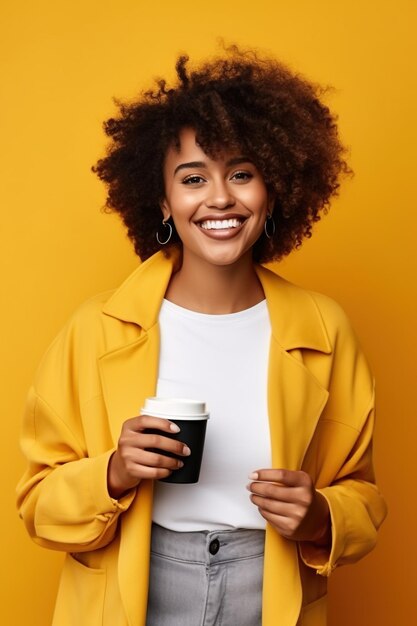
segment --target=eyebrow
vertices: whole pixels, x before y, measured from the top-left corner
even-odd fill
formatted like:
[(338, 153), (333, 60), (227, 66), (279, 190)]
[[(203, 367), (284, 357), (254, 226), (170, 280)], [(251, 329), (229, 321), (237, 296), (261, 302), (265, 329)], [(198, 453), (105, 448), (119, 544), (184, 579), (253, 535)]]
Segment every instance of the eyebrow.
[[(191, 161), (193, 162), (188, 162), (180, 164), (175, 168), (174, 172), (174, 176), (178, 171), (182, 169), (195, 168), (202, 168), (207, 167), (207, 163), (203, 161)], [(226, 166), (228, 167), (239, 164), (248, 162), (252, 163), (252, 161), (249, 157), (241, 156), (239, 157), (235, 157), (231, 159), (226, 162)]]

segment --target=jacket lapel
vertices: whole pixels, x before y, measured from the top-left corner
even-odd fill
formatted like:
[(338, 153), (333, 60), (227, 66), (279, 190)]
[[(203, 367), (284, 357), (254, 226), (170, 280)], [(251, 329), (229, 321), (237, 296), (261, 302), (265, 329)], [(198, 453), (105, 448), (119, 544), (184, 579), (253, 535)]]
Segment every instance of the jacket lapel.
[[(276, 338), (272, 336), (270, 348), (268, 395), (268, 401), (272, 459), (272, 467), (296, 470), (301, 468), (303, 459), (319, 418), (327, 399), (328, 392), (323, 389), (303, 365), (280, 346)], [(280, 626), (296, 626), (302, 602), (302, 593), (298, 565), (297, 544), (281, 537), (271, 525), (267, 524), (265, 546), (263, 596), (263, 626), (275, 626), (278, 614)]]
[(175, 248), (169, 257), (159, 253), (151, 257), (137, 268), (104, 305), (103, 310), (104, 317), (113, 318), (109, 322), (110, 349), (99, 360), (100, 373), (113, 443), (117, 444), (123, 422), (127, 419), (138, 415), (144, 403), (145, 398), (155, 395), (158, 371), (159, 349), (159, 335), (158, 318), (160, 307), (172, 273), (179, 259), (179, 253)]
[(257, 270), (267, 300), (272, 332), (270, 347), (268, 375), (268, 403), (273, 467), (300, 470), (306, 451), (328, 397), (328, 393), (303, 363), (300, 349), (305, 348), (330, 354), (331, 349), (325, 328), (314, 300), (309, 293), (291, 284), (261, 266)]
[[(118, 350), (105, 355), (100, 361), (101, 374), (105, 399), (113, 441), (116, 446), (123, 422), (130, 417), (138, 415), (145, 399), (155, 395), (158, 371), (159, 341), (158, 326), (154, 325), (137, 340)], [(129, 626), (137, 626), (145, 624), (146, 616), (149, 572), (149, 551), (151, 532), (153, 480), (143, 480), (137, 490), (137, 494), (128, 511), (121, 516), (120, 521), (121, 527), (119, 557), (119, 582), (121, 595)]]
[[(155, 396), (158, 372), (159, 341), (158, 313), (172, 272), (178, 257), (174, 252), (170, 258), (161, 254), (153, 256), (140, 266), (114, 294), (103, 308), (103, 312), (114, 329), (111, 341), (113, 345), (99, 360), (100, 374), (112, 438), (116, 447), (123, 422), (130, 417), (138, 415), (146, 397)], [(146, 617), (149, 571), (149, 550), (151, 533), (153, 481), (143, 480), (138, 488), (136, 497), (128, 510), (120, 519), (119, 580), (121, 596), (129, 626), (138, 626), (146, 623)]]
[(132, 343), (117, 350), (104, 355), (99, 362), (104, 397), (109, 419), (109, 423), (113, 441), (116, 446), (120, 435), (123, 422), (127, 419), (138, 415), (144, 404), (145, 398), (155, 396), (158, 366), (159, 346), (159, 335), (157, 326), (155, 326)]
[(272, 448), (272, 461), (274, 467), (295, 470), (301, 469), (302, 462), (322, 411), (327, 401), (328, 393), (302, 363), (279, 345), (275, 337), (271, 337), (268, 377), (268, 402)]
[[(319, 383), (299, 359), (295, 357), (301, 347), (318, 350), (326, 353), (330, 352), (330, 345), (315, 304), (310, 295), (260, 267), (258, 272), (267, 300), (271, 323), (272, 334), (270, 346), (268, 377), (268, 406), (273, 468), (300, 469), (306, 451), (328, 397), (328, 392)], [(271, 525), (267, 524), (265, 544), (263, 595), (263, 626), (275, 626), (278, 614), (280, 626), (293, 626), (297, 623), (302, 602), (302, 593), (298, 567), (297, 544), (281, 537)]]

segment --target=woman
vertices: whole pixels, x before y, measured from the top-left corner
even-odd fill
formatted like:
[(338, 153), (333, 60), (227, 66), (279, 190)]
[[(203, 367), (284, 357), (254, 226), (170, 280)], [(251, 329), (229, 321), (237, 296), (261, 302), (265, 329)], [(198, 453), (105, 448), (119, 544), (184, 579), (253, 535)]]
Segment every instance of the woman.
[[(281, 258), (303, 242), (337, 190), (341, 173), (348, 172), (333, 115), (319, 100), (320, 90), (276, 62), (232, 49), (221, 59), (211, 61), (190, 72), (184, 56), (177, 61), (178, 84), (169, 90), (164, 80), (131, 105), (120, 105), (120, 116), (105, 123), (112, 142), (107, 155), (94, 169), (109, 188), (107, 207), (120, 213), (143, 263), (115, 293), (100, 295), (82, 306), (46, 354), (29, 397), (22, 445), (30, 465), (18, 488), (19, 509), (32, 538), (41, 545), (67, 552), (53, 623), (57, 626), (155, 626), (217, 625), (228, 626), (323, 626), (326, 622), (326, 578), (336, 566), (358, 560), (374, 546), (376, 532), (385, 515), (385, 505), (375, 485), (371, 453), (373, 421), (373, 378), (343, 311), (329, 298), (302, 290), (278, 277), (260, 263)], [(170, 485), (156, 481), (179, 469), (182, 461), (162, 454), (173, 451), (179, 459), (193, 453), (182, 443), (163, 436), (176, 428), (170, 421), (138, 414), (147, 396), (203, 397), (211, 412), (200, 482), (195, 485)], [(149, 428), (159, 429), (161, 436), (144, 432)]]

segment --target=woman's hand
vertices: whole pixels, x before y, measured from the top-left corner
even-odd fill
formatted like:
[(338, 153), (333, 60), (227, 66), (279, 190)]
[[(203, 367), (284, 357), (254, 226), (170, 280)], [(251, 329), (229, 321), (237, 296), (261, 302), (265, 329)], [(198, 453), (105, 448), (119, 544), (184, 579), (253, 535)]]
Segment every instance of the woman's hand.
[[(190, 449), (181, 442), (159, 434), (152, 434), (143, 431), (150, 429), (171, 433), (181, 432), (178, 426), (166, 419), (143, 415), (124, 421), (117, 449), (110, 458), (107, 478), (109, 495), (117, 500), (123, 493), (138, 485), (143, 478), (150, 479), (159, 479), (164, 478), (183, 465), (182, 461), (163, 455), (164, 451), (180, 456), (187, 456), (191, 453)], [(162, 454), (149, 450), (151, 449), (161, 450)]]
[(320, 493), (315, 490), (311, 477), (305, 472), (280, 469), (263, 469), (250, 474), (249, 478), (255, 481), (246, 486), (251, 493), (250, 499), (257, 506), (260, 513), (282, 536), (288, 539), (298, 541), (311, 541), (319, 545), (329, 545), (331, 541), (331, 528), (329, 508), (326, 499)]

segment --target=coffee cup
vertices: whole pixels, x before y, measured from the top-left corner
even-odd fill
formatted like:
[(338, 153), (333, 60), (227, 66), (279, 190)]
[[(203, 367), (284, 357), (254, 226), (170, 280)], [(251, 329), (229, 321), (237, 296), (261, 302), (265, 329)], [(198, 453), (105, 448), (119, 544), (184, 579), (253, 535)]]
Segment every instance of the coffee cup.
[(183, 467), (173, 471), (168, 477), (161, 479), (163, 482), (184, 484), (197, 483), (199, 478), (204, 445), (207, 422), (209, 415), (205, 402), (197, 400), (178, 398), (166, 398), (152, 397), (146, 399), (143, 407), (140, 412), (142, 414), (167, 419), (176, 424), (180, 429), (180, 433), (169, 433), (155, 429), (146, 429), (146, 433), (156, 433), (182, 442), (190, 448), (191, 452), (189, 457), (178, 456), (167, 451), (153, 450), (157, 452), (173, 458), (178, 458), (184, 463)]

